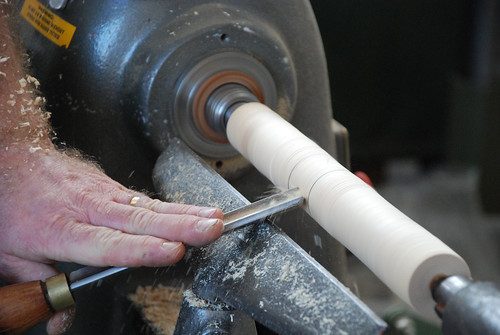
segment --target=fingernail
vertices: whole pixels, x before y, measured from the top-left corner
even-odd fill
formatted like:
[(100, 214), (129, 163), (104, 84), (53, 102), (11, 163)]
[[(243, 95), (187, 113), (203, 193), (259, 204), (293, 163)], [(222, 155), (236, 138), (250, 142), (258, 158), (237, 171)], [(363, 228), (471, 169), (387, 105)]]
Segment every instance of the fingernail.
[(64, 313), (62, 321), (61, 330), (60, 334), (64, 334), (71, 326), (74, 318), (75, 316), (75, 308), (73, 307)]
[(214, 227), (218, 222), (220, 220), (216, 219), (202, 219), (204, 220), (199, 220), (196, 224), (196, 230), (200, 232), (206, 232), (214, 228)]
[(182, 246), (182, 244), (178, 242), (165, 242), (162, 244), (162, 248), (169, 252), (174, 252)]
[(59, 335), (63, 334), (71, 327), (75, 314), (75, 307), (72, 307), (66, 310), (56, 313), (47, 323), (46, 330), (48, 335)]
[(198, 216), (209, 218), (211, 218), (215, 212), (218, 210), (215, 208), (203, 208), (205, 209), (201, 209), (198, 213)]

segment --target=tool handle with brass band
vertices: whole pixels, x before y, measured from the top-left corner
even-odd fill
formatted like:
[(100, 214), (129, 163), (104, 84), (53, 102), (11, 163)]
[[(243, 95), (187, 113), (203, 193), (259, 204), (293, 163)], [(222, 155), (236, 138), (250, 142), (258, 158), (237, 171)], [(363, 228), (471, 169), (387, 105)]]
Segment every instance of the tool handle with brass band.
[(45, 282), (39, 281), (35, 281), (11, 285), (0, 288), (0, 334), (20, 334), (41, 322), (47, 319), (54, 313), (74, 305), (74, 301), (65, 274), (61, 274), (48, 278)]

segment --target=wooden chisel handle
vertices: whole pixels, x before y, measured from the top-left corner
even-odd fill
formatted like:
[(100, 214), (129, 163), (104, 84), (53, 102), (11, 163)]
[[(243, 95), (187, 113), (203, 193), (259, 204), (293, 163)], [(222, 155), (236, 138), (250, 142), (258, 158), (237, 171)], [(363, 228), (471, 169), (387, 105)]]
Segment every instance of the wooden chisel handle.
[(74, 300), (70, 291), (67, 279), (65, 274), (61, 274), (48, 278), (45, 282), (39, 281), (35, 281), (11, 285), (0, 288), (0, 334), (20, 334), (41, 322), (47, 319), (54, 313), (74, 305)]

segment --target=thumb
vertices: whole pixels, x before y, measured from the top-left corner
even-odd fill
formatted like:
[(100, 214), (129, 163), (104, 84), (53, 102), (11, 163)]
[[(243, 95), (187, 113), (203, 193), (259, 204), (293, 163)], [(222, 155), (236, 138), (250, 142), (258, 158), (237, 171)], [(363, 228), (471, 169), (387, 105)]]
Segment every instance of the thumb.
[(46, 326), (46, 330), (49, 335), (58, 335), (62, 334), (69, 329), (73, 321), (76, 310), (74, 306), (64, 310), (58, 312), (51, 317), (48, 321)]

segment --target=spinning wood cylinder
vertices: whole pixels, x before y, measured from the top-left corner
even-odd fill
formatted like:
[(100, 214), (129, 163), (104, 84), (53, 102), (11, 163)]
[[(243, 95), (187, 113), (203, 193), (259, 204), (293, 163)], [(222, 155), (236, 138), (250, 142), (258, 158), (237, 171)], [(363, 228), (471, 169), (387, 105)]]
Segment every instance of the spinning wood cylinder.
[(227, 126), (227, 135), (230, 143), (252, 163), (256, 168), (276, 185), (287, 189), (299, 187), (306, 200), (306, 210), (319, 224), (367, 265), (391, 290), (421, 313), (428, 316), (433, 315), (434, 302), (431, 295), (430, 284), (437, 275), (470, 275), (468, 267), (464, 260), (441, 241), (401, 212), (380, 196), (376, 191), (346, 169), (315, 143), (267, 107), (259, 103), (247, 103), (239, 107), (231, 114)]

